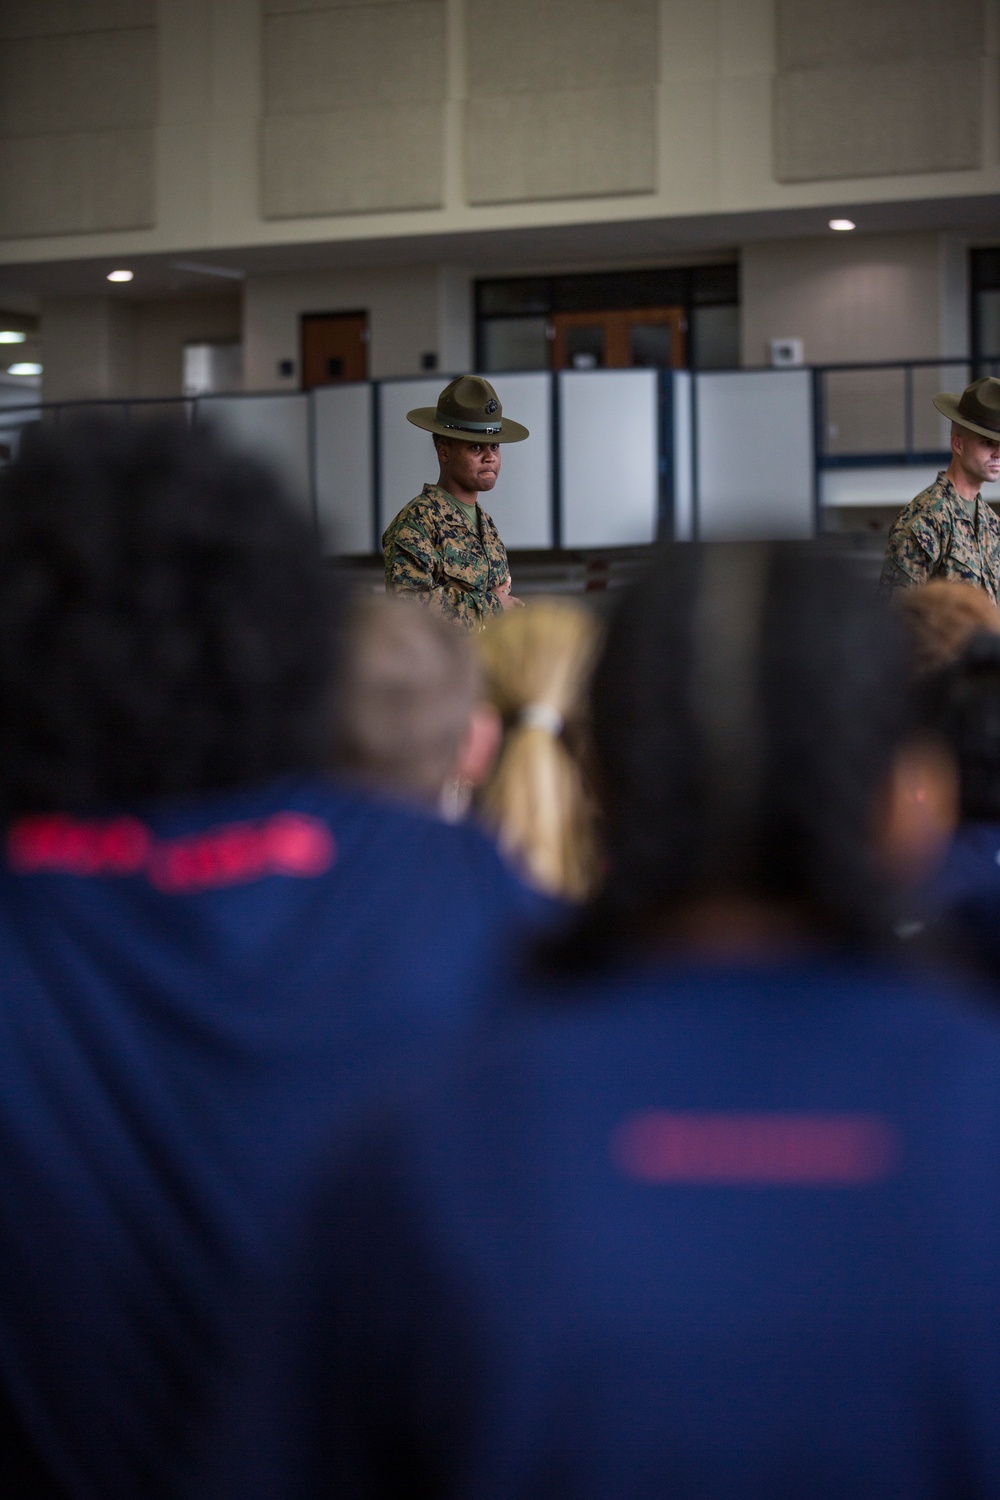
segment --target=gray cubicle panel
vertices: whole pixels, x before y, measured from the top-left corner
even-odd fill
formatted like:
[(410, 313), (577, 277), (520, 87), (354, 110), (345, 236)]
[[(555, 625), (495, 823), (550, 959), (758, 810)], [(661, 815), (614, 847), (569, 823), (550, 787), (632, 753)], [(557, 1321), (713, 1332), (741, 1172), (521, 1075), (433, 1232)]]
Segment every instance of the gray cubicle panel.
[(379, 474), (378, 525), (379, 535), (407, 502), (419, 494), (424, 483), (436, 481), (438, 470), (431, 434), (406, 422), (406, 411), (418, 407), (435, 407), (438, 395), (450, 379), (447, 375), (436, 375), (428, 379), (383, 382), (378, 388), (379, 414)]
[(546, 372), (498, 375), (490, 378), (502, 404), (503, 414), (529, 428), (530, 437), (521, 443), (501, 445), (501, 471), (495, 489), (483, 498), (484, 507), (494, 518), (507, 549), (544, 549), (552, 546), (551, 484), (552, 466), (552, 376)]
[(656, 540), (659, 510), (659, 476), (657, 370), (564, 371), (558, 376), (560, 412), (560, 466), (563, 546), (584, 548), (640, 545)]
[(671, 406), (673, 418), (672, 442), (673, 484), (673, 516), (672, 539), (678, 541), (691, 541), (695, 534), (694, 499), (692, 384), (691, 371), (671, 371), (668, 377), (673, 385)]
[(195, 421), (213, 426), (227, 440), (261, 460), (276, 473), (292, 499), (314, 516), (309, 448), (308, 398), (305, 394), (203, 397), (197, 400)]
[[(532, 436), (522, 444), (504, 444), (499, 482), (484, 502), (487, 510), (493, 515), (508, 549), (551, 546), (551, 377), (545, 372), (493, 377), (493, 382), (505, 413), (529, 428)], [(435, 407), (439, 394), (451, 377), (439, 374), (429, 379), (384, 382), (378, 389), (380, 454), (379, 525), (382, 530), (425, 483), (436, 480), (438, 471), (431, 434), (406, 422), (406, 411), (416, 407)]]
[(316, 388), (312, 391), (316, 513), (324, 550), (344, 555), (369, 554), (376, 546), (374, 514), (372, 430), (373, 388), (368, 382)]
[(695, 376), (697, 465), (696, 508), (698, 538), (709, 540), (810, 538), (815, 532), (811, 378), (809, 369), (706, 373)]

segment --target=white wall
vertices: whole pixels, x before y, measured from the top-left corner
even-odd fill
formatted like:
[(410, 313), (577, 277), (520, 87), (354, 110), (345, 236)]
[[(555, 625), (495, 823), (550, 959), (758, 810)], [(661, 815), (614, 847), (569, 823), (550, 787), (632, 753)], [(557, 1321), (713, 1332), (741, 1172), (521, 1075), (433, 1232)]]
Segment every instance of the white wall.
[(742, 355), (745, 366), (769, 363), (768, 341), (772, 338), (801, 337), (806, 363), (931, 358), (963, 351), (942, 345), (943, 336), (950, 342), (956, 337), (953, 287), (963, 274), (964, 254), (935, 234), (877, 235), (833, 233), (814, 239), (760, 242), (744, 246), (741, 258), (741, 291)]
[[(301, 314), (367, 310), (370, 315), (369, 378), (378, 379), (418, 373), (422, 352), (438, 352), (441, 333), (438, 268), (431, 266), (407, 266), (306, 273), (286, 273), (249, 276), (244, 285), (244, 377), (247, 390), (297, 389), (299, 385), (299, 321)], [(288, 378), (278, 375), (278, 361), (292, 359), (295, 373)]]
[(43, 396), (46, 401), (86, 399), (93, 397), (130, 397), (136, 399), (181, 395), (183, 348), (187, 342), (239, 339), (241, 326), (241, 298), (228, 294), (173, 298), (126, 300), (114, 297), (58, 298), (44, 300), (41, 309), (41, 349), (43, 368)]

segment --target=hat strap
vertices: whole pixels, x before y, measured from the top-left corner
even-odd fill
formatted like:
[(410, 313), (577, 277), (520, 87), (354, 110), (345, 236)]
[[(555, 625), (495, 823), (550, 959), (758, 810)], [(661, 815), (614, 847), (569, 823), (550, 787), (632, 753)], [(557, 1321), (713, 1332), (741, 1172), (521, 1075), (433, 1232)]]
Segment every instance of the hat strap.
[(457, 423), (448, 421), (435, 412), (435, 420), (441, 425), (453, 430), (461, 431), (466, 430), (492, 434), (501, 432), (501, 425), (487, 423), (469, 422)]

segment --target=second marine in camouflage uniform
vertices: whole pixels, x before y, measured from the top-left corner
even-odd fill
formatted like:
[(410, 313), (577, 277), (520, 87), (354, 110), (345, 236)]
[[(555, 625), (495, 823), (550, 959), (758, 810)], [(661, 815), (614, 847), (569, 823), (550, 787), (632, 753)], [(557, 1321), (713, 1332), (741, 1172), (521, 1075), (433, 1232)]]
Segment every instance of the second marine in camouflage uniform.
[(881, 579), (882, 587), (889, 590), (923, 584), (933, 577), (965, 582), (978, 586), (996, 603), (1000, 592), (1000, 522), (980, 493), (972, 500), (964, 500), (944, 471), (900, 513), (890, 530)]
[(451, 495), (438, 485), (424, 484), (422, 492), (397, 515), (384, 534), (386, 588), (433, 608), (468, 629), (481, 627), (490, 617), (503, 613), (502, 604), (493, 590), (502, 586), (509, 575), (507, 554), (493, 520), (479, 505), (481, 536), (477, 534)]
[(897, 589), (918, 586), (934, 579), (958, 581), (981, 588), (995, 605), (1000, 591), (1000, 522), (980, 492), (982, 484), (1000, 479), (1000, 379), (985, 377), (971, 383), (961, 394), (940, 393), (932, 398), (934, 407), (951, 421), (951, 461), (948, 467), (898, 515), (890, 530), (881, 577), (881, 587), (890, 593)]

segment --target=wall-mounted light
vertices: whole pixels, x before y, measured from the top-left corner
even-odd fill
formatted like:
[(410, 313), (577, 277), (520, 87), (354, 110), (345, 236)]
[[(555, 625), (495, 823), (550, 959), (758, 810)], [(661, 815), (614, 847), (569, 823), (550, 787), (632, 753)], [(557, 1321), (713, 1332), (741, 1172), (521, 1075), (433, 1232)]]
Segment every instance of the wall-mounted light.
[(112, 271), (107, 274), (107, 279), (112, 282), (119, 283), (131, 282), (135, 274), (130, 270), (124, 269), (118, 269)]
[(43, 367), (40, 363), (28, 362), (19, 362), (8, 367), (8, 374), (16, 376), (40, 376), (43, 372)]
[(855, 222), (846, 218), (834, 218), (829, 221), (829, 228), (834, 231), (845, 232), (854, 230), (856, 226)]
[(11, 330), (0, 330), (0, 344), (19, 344), (25, 342), (27, 335), (23, 332)]

